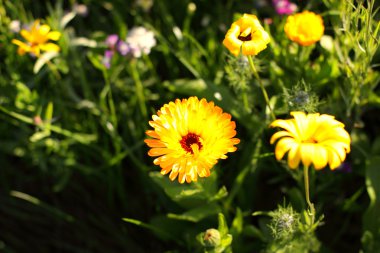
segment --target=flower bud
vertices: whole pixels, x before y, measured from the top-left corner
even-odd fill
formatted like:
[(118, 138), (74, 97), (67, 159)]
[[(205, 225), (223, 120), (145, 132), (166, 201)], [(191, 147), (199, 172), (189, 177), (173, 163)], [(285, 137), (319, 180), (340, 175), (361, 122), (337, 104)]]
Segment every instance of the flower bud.
[(213, 228), (206, 230), (203, 237), (204, 243), (206, 247), (217, 247), (220, 243), (221, 239), (220, 232), (216, 229)]
[(196, 4), (192, 2), (191, 1), (188, 5), (188, 12), (192, 13), (196, 11)]

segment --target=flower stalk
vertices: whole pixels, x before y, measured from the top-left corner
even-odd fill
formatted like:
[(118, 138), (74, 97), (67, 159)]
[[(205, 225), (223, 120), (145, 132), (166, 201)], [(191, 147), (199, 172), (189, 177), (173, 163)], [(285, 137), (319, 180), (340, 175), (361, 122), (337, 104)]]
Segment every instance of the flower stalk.
[(315, 219), (315, 210), (314, 205), (310, 200), (309, 183), (308, 166), (304, 166), (304, 171), (303, 169), (304, 175), (304, 181), (305, 193), (306, 201), (309, 207), (308, 214), (311, 220), (310, 227), (313, 227)]
[(144, 88), (142, 83), (140, 79), (139, 73), (137, 69), (136, 62), (131, 62), (130, 67), (131, 65), (131, 71), (132, 77), (134, 81), (136, 88), (136, 94), (137, 96), (140, 109), (141, 112), (144, 118), (146, 118), (148, 117), (147, 110), (145, 102), (146, 101), (144, 93)]
[(272, 120), (276, 120), (276, 117), (271, 107), (268, 95), (264, 86), (258, 73), (253, 61), (252, 57), (249, 54), (247, 57), (252, 71), (254, 76), (257, 80), (259, 83), (260, 88), (262, 92), (268, 108), (270, 112), (270, 114), (272, 118)]

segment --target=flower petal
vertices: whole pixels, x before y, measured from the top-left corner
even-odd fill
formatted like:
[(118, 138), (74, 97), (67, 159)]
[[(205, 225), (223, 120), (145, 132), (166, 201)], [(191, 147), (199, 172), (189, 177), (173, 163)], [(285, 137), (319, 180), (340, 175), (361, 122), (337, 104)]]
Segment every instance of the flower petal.
[(292, 169), (294, 169), (298, 167), (301, 159), (301, 155), (299, 151), (300, 151), (299, 145), (294, 145), (290, 150), (288, 154), (288, 166)]
[(52, 31), (47, 34), (48, 39), (56, 41), (59, 40), (60, 36), (61, 38), (61, 33), (57, 31)]
[(238, 38), (240, 31), (240, 27), (235, 24), (233, 24), (230, 29), (227, 33), (224, 40), (223, 39), (223, 44), (230, 52), (236, 56), (239, 55), (241, 46), (243, 43), (242, 41), (238, 39)]
[(316, 170), (322, 169), (327, 165), (328, 161), (328, 154), (327, 150), (320, 145), (314, 145), (314, 155), (312, 159), (314, 167)]
[(285, 131), (278, 131), (280, 132), (275, 132), (277, 133), (273, 134), (270, 140), (270, 144), (273, 144), (277, 139), (287, 136), (295, 138), (294, 137), (292, 134), (292, 133)]
[(49, 52), (58, 52), (60, 51), (60, 47), (57, 45), (53, 43), (48, 43), (44, 44), (41, 44), (40, 47), (41, 50)]
[(300, 147), (301, 159), (303, 164), (308, 167), (311, 165), (313, 157), (315, 152), (314, 151), (315, 148), (313, 144), (305, 143), (304, 143), (300, 145)]
[(278, 142), (275, 149), (275, 155), (277, 160), (281, 160), (285, 154), (287, 152), (292, 148), (293, 148), (298, 144), (293, 140), (295, 139), (291, 138), (285, 137), (287, 138), (283, 138), (280, 140)]

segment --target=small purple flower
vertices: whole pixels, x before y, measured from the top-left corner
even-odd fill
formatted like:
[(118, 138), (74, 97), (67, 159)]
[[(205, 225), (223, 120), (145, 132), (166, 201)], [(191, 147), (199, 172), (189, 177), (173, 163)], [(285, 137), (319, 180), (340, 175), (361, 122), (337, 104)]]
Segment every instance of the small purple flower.
[(289, 0), (272, 0), (273, 5), (277, 13), (277, 14), (282, 15), (287, 15), (291, 14), (295, 12), (297, 8), (297, 5), (288, 1)]
[(344, 162), (336, 169), (339, 171), (345, 173), (351, 173), (352, 171), (352, 166), (350, 162), (344, 161), (346, 162)]
[(118, 41), (119, 41), (119, 36), (115, 34), (112, 34), (108, 36), (107, 37), (105, 42), (108, 47), (113, 50), (114, 50), (116, 46)]
[(130, 54), (131, 49), (129, 45), (124, 41), (122, 41), (120, 40), (117, 44), (117, 50), (122, 56), (126, 56), (129, 52)]
[(106, 50), (102, 61), (103, 65), (108, 69), (109, 69), (111, 65), (111, 61), (114, 54), (114, 51), (110, 50)]

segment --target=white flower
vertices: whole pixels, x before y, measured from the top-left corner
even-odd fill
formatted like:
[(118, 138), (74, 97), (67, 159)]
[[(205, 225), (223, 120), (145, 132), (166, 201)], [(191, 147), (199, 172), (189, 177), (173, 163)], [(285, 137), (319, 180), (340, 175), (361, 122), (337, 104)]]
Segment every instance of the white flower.
[(151, 48), (155, 46), (156, 45), (156, 41), (154, 37), (154, 32), (150, 31), (143, 27), (136, 27), (132, 29), (131, 29), (128, 34), (126, 40), (127, 44), (129, 45), (131, 49), (131, 53), (134, 57), (138, 58), (142, 56), (142, 54), (149, 54), (151, 50)]
[(19, 33), (21, 29), (21, 24), (19, 20), (12, 20), (9, 25), (9, 29), (14, 33)]

